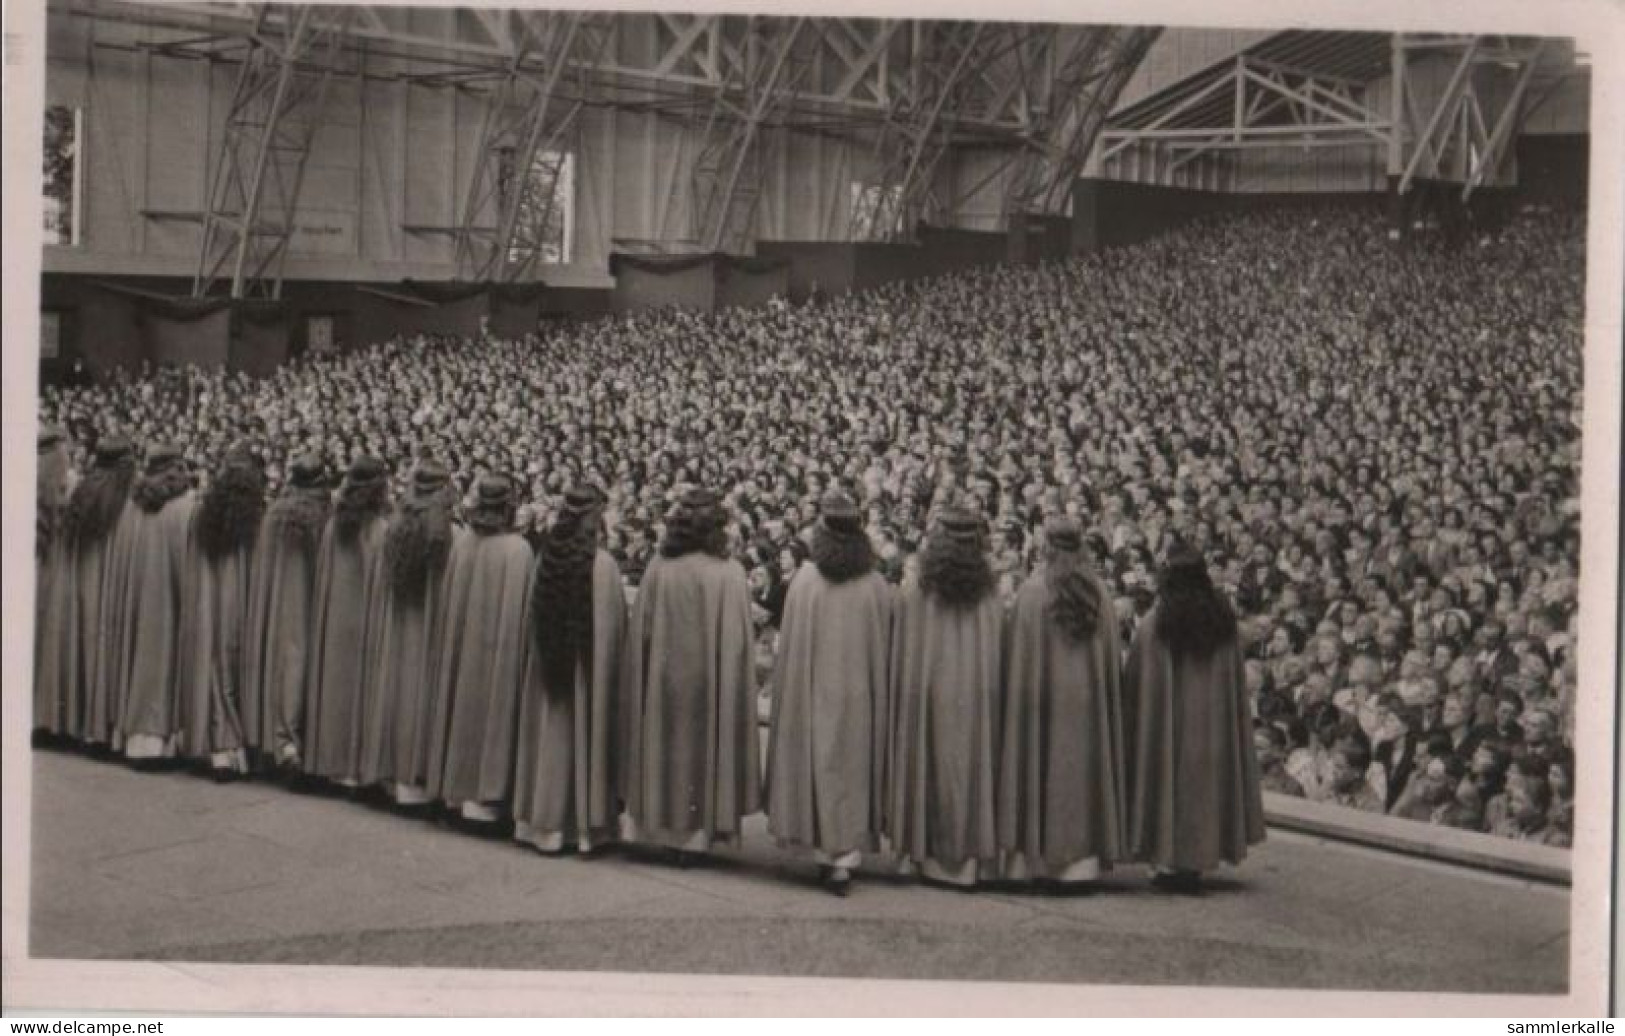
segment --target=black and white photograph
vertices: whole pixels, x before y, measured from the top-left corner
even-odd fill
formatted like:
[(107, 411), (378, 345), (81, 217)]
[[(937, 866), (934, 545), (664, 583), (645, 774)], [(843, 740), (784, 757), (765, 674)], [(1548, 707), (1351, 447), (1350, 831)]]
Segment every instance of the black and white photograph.
[[(33, 0), (6, 10), (7, 86), (34, 75), (27, 100), (6, 100), (6, 1006), (278, 1011), (393, 1013), (548, 1013), (547, 975), (677, 1013), (880, 1010), (908, 995), (929, 1015), (973, 994), (990, 1011), (1165, 1013), (1176, 997), (1219, 997), (1206, 1012), (1341, 1014), (1607, 1013), (1616, 830), (1620, 440), (1620, 7), (1580, 0), (1541, 5), (1071, 6), (401, 6), (197, 0)], [(526, 1004), (445, 999), (489, 981)]]

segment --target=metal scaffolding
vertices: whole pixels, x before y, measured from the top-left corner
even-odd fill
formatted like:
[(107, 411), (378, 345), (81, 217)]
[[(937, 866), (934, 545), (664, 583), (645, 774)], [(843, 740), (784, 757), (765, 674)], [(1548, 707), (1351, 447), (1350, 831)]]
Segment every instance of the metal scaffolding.
[(202, 213), (202, 241), (192, 294), (204, 298), (228, 280), (231, 298), (280, 298), (283, 266), (295, 231), (295, 217), (307, 159), (323, 114), (329, 84), (351, 16), (348, 8), (304, 6), (284, 8), (273, 22), (268, 6), (256, 8), (251, 29), (237, 41), (246, 46), (219, 151), (210, 169), (207, 210)]
[(1014, 100), (1030, 127), (1014, 156), (1013, 167), (1006, 181), (1002, 208), (1006, 224), (1024, 214), (1058, 215), (1067, 211), (1073, 182), (1081, 174), (1113, 105), (1161, 29), (1091, 27), (1078, 30), (1059, 30), (1039, 37), (1040, 59), (1024, 62), (1020, 89)]
[[(917, 78), (907, 64), (910, 53), (925, 50), (909, 43), (937, 35), (942, 22), (837, 18), (808, 18), (791, 61), (817, 60), (833, 71), (830, 76), (784, 87), (782, 107), (774, 117), (806, 127), (839, 132), (854, 126), (870, 127), (893, 115), (896, 92)], [(664, 27), (667, 40), (652, 56), (606, 50), (600, 55), (582, 51), (568, 61), (572, 69), (585, 71), (594, 90), (588, 101), (632, 109), (704, 117), (718, 88), (730, 90), (723, 62), (736, 43), (745, 15), (603, 14), (603, 20), (650, 19)], [(348, 55), (419, 62), (424, 72), (369, 74), (373, 78), (406, 79), (426, 84), (457, 85), (477, 83), (508, 72), (515, 63), (513, 42), (502, 13), (460, 8), (363, 6), (358, 6), (339, 49)], [(281, 26), (286, 20), (287, 5), (269, 5), (270, 14), (261, 15), (261, 4), (207, 0), (59, 0), (70, 11), (104, 21), (126, 21), (188, 34), (186, 41), (153, 45), (155, 49), (183, 51), (200, 39), (242, 38), (263, 18), (268, 26)], [(950, 110), (941, 113), (941, 122), (958, 130), (1009, 134), (1023, 129), (1019, 121)], [(534, 52), (516, 62), (522, 72), (546, 74), (545, 59)], [(770, 31), (766, 23), (791, 19), (755, 18), (759, 32)]]
[(997, 30), (980, 23), (948, 22), (913, 22), (906, 75), (886, 80), (884, 119), (874, 137), (871, 175), (865, 185), (870, 201), (865, 205), (854, 205), (853, 236), (881, 240), (909, 239), (919, 222), (939, 217), (943, 204), (936, 191), (935, 170), (953, 138), (951, 124), (943, 119), (943, 113), (964, 110), (963, 97), (977, 67), (993, 63), (987, 43), (998, 35)]
[(1392, 138), (1392, 122), (1367, 104), (1365, 84), (1311, 68), (1293, 67), (1243, 52), (1213, 71), (1182, 96), (1130, 123), (1116, 122), (1102, 133), (1101, 162), (1108, 171), (1119, 172), (1124, 159), (1149, 157), (1166, 177), (1202, 157), (1218, 152), (1290, 147), (1299, 149), (1358, 146), (1388, 146)]
[[(334, 75), (453, 89), (485, 106), (470, 177), (449, 225), (402, 224), (406, 232), (450, 238), (458, 277), (477, 282), (533, 279), (539, 262), (559, 259), (555, 183), (584, 164), (575, 140), (584, 111), (597, 109), (649, 114), (687, 127), (683, 145), (661, 158), (657, 249), (746, 251), (756, 230), (768, 133), (790, 131), (843, 140), (858, 159), (847, 187), (847, 223), (848, 237), (905, 240), (921, 222), (952, 223), (966, 203), (999, 177), (996, 218), (1066, 211), (1072, 183), (1095, 148), (1110, 110), (1158, 31), (1149, 28), (916, 20), (362, 6), (308, 7), (199, 0), (52, 0), (74, 13), (165, 30), (143, 45), (158, 51), (241, 64), (239, 96), (213, 176), (208, 213), (148, 212), (153, 219), (201, 219), (205, 227), (196, 291), (206, 293), (230, 273), (233, 293), (273, 295), (294, 226), (298, 188), (328, 82)], [(975, 156), (996, 156), (988, 180), (966, 192), (967, 176), (943, 174), (949, 152), (966, 155), (979, 177), (990, 167)], [(1254, 76), (1289, 91), (1314, 87), (1250, 65), (1234, 74), (1255, 90)], [(1224, 147), (1223, 135), (1210, 132), (1167, 144), (1171, 149)], [(1299, 110), (1348, 107), (1318, 93), (1296, 103)], [(672, 204), (686, 189), (690, 205)]]
[[(1388, 171), (1401, 195), (1410, 191), (1417, 177), (1460, 183), (1463, 202), (1478, 188), (1500, 175), (1528, 108), (1531, 84), (1535, 81), (1547, 43), (1541, 39), (1490, 35), (1394, 35), (1392, 47), (1393, 87), (1391, 98), (1393, 124), (1402, 128), (1390, 141)], [(1411, 86), (1411, 62), (1423, 56), (1444, 56), (1452, 61), (1451, 75), (1437, 98), (1419, 99)]]
[(789, 105), (792, 92), (804, 83), (811, 62), (795, 51), (808, 19), (746, 18), (731, 32), (723, 19), (710, 15), (704, 37), (718, 80), (691, 175), (694, 219), (693, 236), (706, 251), (744, 252), (749, 247), (758, 200), (762, 191), (761, 130), (770, 118), (783, 116)]
[[(511, 282), (527, 279), (548, 245), (556, 193), (555, 188), (569, 153), (563, 146), (588, 96), (585, 80), (592, 61), (605, 49), (611, 30), (603, 15), (586, 12), (472, 10), (497, 42), (509, 49), (509, 60), (487, 98), (471, 181), (460, 223), (455, 229), (457, 273), (462, 280)], [(576, 80), (572, 97), (561, 99), (561, 87), (569, 76)]]

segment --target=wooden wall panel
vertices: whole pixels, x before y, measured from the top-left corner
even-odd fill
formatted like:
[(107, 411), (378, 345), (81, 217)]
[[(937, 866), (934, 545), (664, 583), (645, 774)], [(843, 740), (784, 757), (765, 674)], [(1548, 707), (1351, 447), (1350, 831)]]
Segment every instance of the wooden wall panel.
[[(45, 269), (50, 272), (191, 277), (196, 265), (200, 226), (162, 213), (200, 213), (236, 79), (236, 65), (160, 56), (142, 46), (177, 34), (52, 9), (48, 12), (47, 101), (84, 108), (83, 240), (79, 246), (46, 248)], [(334, 80), (328, 115), (309, 160), (302, 207), (310, 217), (286, 267), (289, 279), (386, 281), (451, 278), (455, 252), (450, 234), (408, 232), (406, 226), (452, 227), (461, 221), (486, 104), (485, 88), (409, 85), (387, 79), (409, 68), (398, 60), (370, 54), (360, 60), (366, 80), (345, 74)], [(655, 239), (680, 248), (694, 240), (692, 175), (701, 129), (658, 114), (594, 108), (583, 112), (569, 144), (577, 155), (573, 262), (538, 272), (559, 287), (606, 288), (609, 256), (627, 241)], [(763, 177), (754, 230), (762, 240), (840, 240), (848, 234), (851, 184), (867, 175), (870, 148), (831, 136), (772, 130), (761, 138)], [(1383, 173), (1380, 152), (1343, 149), (1300, 154), (1254, 152), (1186, 167), (1177, 178), (1181, 186), (1246, 191), (1368, 191)], [(1123, 104), (1231, 55), (1267, 34), (1265, 30), (1166, 29), (1123, 93)], [(972, 151), (949, 156), (939, 171), (937, 190), (958, 203), (954, 223), (960, 230), (996, 229), (1004, 179), (986, 175), (999, 158), (995, 152)], [(1530, 121), (1533, 133), (1583, 133), (1590, 113), (1583, 80), (1555, 92)], [(619, 25), (613, 47), (623, 60), (646, 62), (660, 45), (651, 21), (642, 18)], [(446, 34), (455, 12), (414, 7), (407, 16), (418, 33)], [(1128, 179), (1163, 175), (1154, 162), (1140, 161)], [(1423, 67), (1415, 76), (1424, 89), (1449, 71)], [(1374, 86), (1371, 103), (1386, 111), (1382, 83)], [(820, 67), (809, 74), (831, 78), (837, 70)]]
[[(85, 241), (80, 247), (47, 249), (47, 271), (189, 277), (195, 269), (200, 227), (195, 221), (153, 218), (143, 212), (200, 213), (236, 79), (237, 65), (154, 56), (139, 45), (176, 35), (52, 10), (49, 14), (48, 97), (86, 110), (87, 163)], [(476, 147), (487, 99), (484, 90), (386, 81), (408, 67), (397, 59), (367, 54), (359, 66), (368, 76), (340, 75), (332, 81), (326, 117), (308, 159), (297, 237), (285, 272), (290, 279), (447, 279), (454, 275), (454, 240), (446, 233), (408, 232), (405, 227), (451, 227), (460, 221), (477, 160)], [(573, 262), (541, 269), (541, 277), (562, 286), (605, 287), (616, 239), (661, 239), (680, 247), (694, 238), (692, 168), (699, 146), (699, 129), (653, 114), (590, 108), (581, 115), (568, 143), (577, 156)], [(833, 240), (847, 233), (850, 184), (863, 158), (850, 143), (826, 136), (771, 132), (762, 139), (764, 176), (756, 222), (758, 236), (802, 240)], [(619, 27), (614, 45), (624, 59), (646, 60), (658, 43), (647, 20)], [(415, 32), (448, 33), (450, 12), (415, 8), (408, 15)]]

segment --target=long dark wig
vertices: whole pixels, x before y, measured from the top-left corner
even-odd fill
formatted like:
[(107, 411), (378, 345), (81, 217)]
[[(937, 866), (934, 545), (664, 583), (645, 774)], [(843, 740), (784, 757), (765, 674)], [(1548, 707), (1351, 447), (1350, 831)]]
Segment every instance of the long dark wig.
[(389, 507), (389, 485), (381, 470), (376, 473), (369, 469), (359, 473), (353, 467), (351, 474), (340, 488), (333, 512), (334, 530), (339, 542), (347, 545), (353, 543), (368, 522), (385, 514)]
[(191, 476), (184, 459), (177, 455), (172, 458), (154, 463), (150, 461), (146, 472), (137, 479), (131, 492), (132, 498), (143, 511), (150, 514), (158, 512), (168, 503), (185, 493), (192, 485)]
[(199, 544), (207, 559), (217, 561), (252, 543), (256, 536), (266, 508), (266, 481), (262, 465), (250, 454), (237, 454), (228, 458), (200, 502), (196, 520)]
[(593, 573), (601, 536), (601, 506), (595, 501), (564, 507), (549, 529), (539, 551), (537, 575), (532, 592), (532, 634), (543, 665), (545, 684), (551, 694), (563, 696), (573, 693), (574, 675), (578, 662), (590, 663), (594, 629)]
[(386, 531), (383, 545), (384, 561), (392, 590), (401, 601), (415, 604), (423, 601), (432, 577), (442, 570), (449, 556), (453, 533), (452, 516), (453, 491), (446, 481), (426, 479), (416, 483), (399, 506)]
[(1087, 641), (1097, 631), (1104, 602), (1098, 585), (1089, 575), (1082, 551), (1076, 547), (1069, 549), (1051, 537), (1046, 548), (1045, 582), (1049, 593), (1048, 612), (1064, 636), (1075, 642)]
[(718, 558), (726, 558), (728, 554), (726, 515), (721, 503), (713, 493), (705, 490), (695, 490), (687, 494), (669, 516), (665, 535), (660, 546), (661, 556), (674, 559), (693, 552), (703, 552)]
[(981, 602), (993, 589), (994, 577), (985, 547), (985, 536), (978, 519), (949, 514), (940, 519), (938, 526), (927, 539), (920, 563), (920, 585), (923, 591), (954, 608), (969, 608)]
[(841, 583), (864, 575), (874, 569), (876, 561), (872, 543), (860, 524), (854, 524), (845, 519), (826, 516), (814, 528), (811, 543), (810, 558), (823, 576), (833, 583)]
[(136, 459), (131, 451), (114, 457), (98, 456), (96, 466), (86, 474), (70, 495), (63, 518), (63, 530), (70, 546), (89, 546), (100, 542), (110, 534), (129, 498), (136, 474)]
[(1200, 555), (1176, 547), (1159, 575), (1159, 596), (1156, 634), (1177, 657), (1205, 658), (1237, 637), (1237, 620), (1230, 602), (1213, 584)]
[(313, 553), (319, 545), (320, 537), (332, 509), (331, 494), (327, 488), (319, 484), (307, 485), (289, 484), (268, 508), (266, 516), (266, 535), (280, 537), (300, 552)]

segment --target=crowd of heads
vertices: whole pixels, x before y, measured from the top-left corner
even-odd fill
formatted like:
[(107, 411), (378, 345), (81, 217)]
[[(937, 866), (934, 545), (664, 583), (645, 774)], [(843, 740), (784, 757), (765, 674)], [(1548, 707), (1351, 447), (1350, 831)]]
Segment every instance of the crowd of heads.
[[(585, 562), (571, 532), (586, 507), (631, 584), (654, 556), (701, 549), (745, 564), (764, 637), (777, 625), (788, 580), (809, 556), (918, 580), (948, 601), (1009, 595), (1058, 542), (1100, 575), (1108, 600), (1070, 595), (1064, 624), (1117, 621), (1126, 637), (1159, 593), (1189, 593), (1192, 566), (1163, 563), (1178, 542), (1232, 606), (1205, 635), (1241, 634), (1267, 784), (1277, 789), (1515, 837), (1561, 842), (1572, 800), (1584, 213), (1530, 210), (1464, 241), (1390, 241), (1379, 210), (1351, 204), (1208, 218), (1148, 242), (1039, 266), (994, 266), (817, 301), (706, 314), (664, 310), (551, 327), (518, 341), (421, 335), (287, 364), (268, 377), (193, 370), (146, 372), (44, 391), (41, 421), (64, 430), (89, 478), (124, 478), (107, 445), (174, 443), (174, 468), (224, 476), (234, 445), (256, 457), (272, 491), (362, 464), (331, 505), (341, 536), (384, 508), (442, 492), (468, 524), (515, 522), (561, 573)], [(394, 578), (411, 584), (422, 553), (443, 549), (444, 530), (424, 527), (391, 548)], [(66, 522), (105, 521), (92, 506)], [(596, 486), (591, 507), (568, 491)]]

